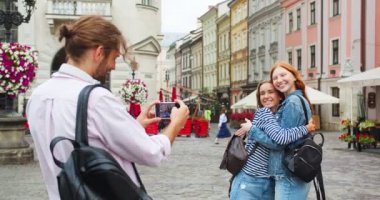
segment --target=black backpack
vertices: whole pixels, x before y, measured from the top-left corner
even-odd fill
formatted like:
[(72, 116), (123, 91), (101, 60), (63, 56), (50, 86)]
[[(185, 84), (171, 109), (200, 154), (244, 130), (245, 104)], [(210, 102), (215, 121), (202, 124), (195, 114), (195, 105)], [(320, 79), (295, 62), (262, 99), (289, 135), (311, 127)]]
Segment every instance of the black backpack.
[[(141, 187), (136, 186), (119, 164), (109, 153), (102, 149), (90, 146), (88, 145), (87, 124), (87, 111), (89, 94), (95, 87), (103, 87), (100, 85), (88, 85), (80, 92), (78, 100), (77, 111), (75, 134), (75, 140), (63, 137), (55, 137), (50, 144), (50, 148), (55, 164), (62, 169), (57, 177), (59, 193), (62, 200), (92, 200), (96, 199), (103, 200), (151, 200), (152, 198), (148, 196), (139, 176), (134, 163), (132, 163), (137, 177)], [(56, 144), (63, 140), (70, 141), (74, 148), (67, 162), (63, 163), (55, 158), (53, 151)]]
[[(286, 146), (285, 150), (283, 163), (288, 170), (302, 180), (306, 182), (313, 180), (318, 200), (319, 200), (321, 196), (323, 200), (325, 199), (325, 196), (323, 180), (321, 167), (322, 159), (322, 147), (324, 143), (324, 137), (322, 133), (316, 133), (313, 135), (310, 135), (303, 139), (302, 143), (294, 147), (290, 146), (293, 144)], [(297, 95), (299, 97), (302, 104), (306, 120), (308, 119), (307, 114), (306, 107), (304, 101), (301, 97)], [(320, 135), (323, 141), (319, 144), (316, 144), (314, 140), (315, 135)]]

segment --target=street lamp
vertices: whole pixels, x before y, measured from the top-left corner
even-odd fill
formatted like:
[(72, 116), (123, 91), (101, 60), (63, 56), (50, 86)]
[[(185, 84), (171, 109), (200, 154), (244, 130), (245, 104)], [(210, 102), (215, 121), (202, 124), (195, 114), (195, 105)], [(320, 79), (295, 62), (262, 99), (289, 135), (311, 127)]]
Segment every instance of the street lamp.
[(138, 63), (136, 61), (134, 56), (133, 58), (130, 62), (130, 66), (132, 71), (132, 78), (134, 81), (135, 77), (135, 71), (136, 71), (138, 67)]
[(28, 23), (30, 20), (32, 12), (35, 8), (35, 6), (36, 0), (23, 0), (23, 3), (26, 10), (27, 15), (24, 17), (21, 13), (16, 10), (11, 10), (11, 7), (12, 3), (17, 2), (17, 0), (5, 0), (5, 11), (1, 10), (0, 11), (0, 25), (4, 25), (5, 31), (5, 40), (6, 42), (10, 42), (11, 30), (12, 26), (16, 26), (16, 27), (22, 24), (23, 23)]

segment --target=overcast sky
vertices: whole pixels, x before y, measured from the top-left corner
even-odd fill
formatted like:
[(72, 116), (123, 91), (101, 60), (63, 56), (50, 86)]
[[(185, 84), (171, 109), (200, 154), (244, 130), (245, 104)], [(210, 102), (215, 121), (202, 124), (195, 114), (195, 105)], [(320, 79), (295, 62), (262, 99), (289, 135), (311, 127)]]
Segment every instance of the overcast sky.
[(215, 5), (224, 0), (162, 0), (162, 33), (170, 32), (174, 32), (187, 33), (196, 28), (197, 18), (203, 15), (208, 9), (208, 5)]

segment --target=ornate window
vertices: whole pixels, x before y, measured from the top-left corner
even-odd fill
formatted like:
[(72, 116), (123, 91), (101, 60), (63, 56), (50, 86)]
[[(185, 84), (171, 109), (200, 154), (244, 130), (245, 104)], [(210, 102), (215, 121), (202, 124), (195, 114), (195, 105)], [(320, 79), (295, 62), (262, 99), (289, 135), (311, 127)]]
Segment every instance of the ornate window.
[(289, 51), (288, 54), (288, 60), (289, 64), (292, 64), (293, 60), (292, 59), (293, 54), (292, 56), (292, 51)]
[(333, 40), (332, 43), (332, 64), (334, 65), (339, 64), (339, 40), (337, 39), (335, 40)]
[[(337, 104), (332, 104), (332, 116), (335, 117), (339, 117), (340, 110), (340, 106), (339, 103)], [(331, 88), (332, 94), (332, 96), (337, 97), (335, 98), (339, 98), (339, 88), (337, 87), (333, 87)]]
[(302, 67), (302, 50), (301, 49), (297, 49), (297, 70), (300, 71), (301, 71)]
[(333, 3), (332, 10), (333, 8), (332, 12), (332, 16), (336, 16), (340, 14), (339, 11), (339, 0), (333, 0)]
[(289, 33), (292, 32), (293, 28), (293, 13), (289, 13), (288, 15), (289, 21)]
[(296, 29), (299, 30), (301, 29), (301, 8), (300, 8), (296, 10), (297, 18), (297, 25)]
[(310, 3), (310, 24), (312, 25), (316, 23), (316, 15), (315, 2), (311, 2), (313, 3)]
[(311, 68), (315, 68), (316, 62), (315, 64), (316, 60), (315, 49), (315, 45), (311, 45), (313, 46), (310, 46), (310, 66)]

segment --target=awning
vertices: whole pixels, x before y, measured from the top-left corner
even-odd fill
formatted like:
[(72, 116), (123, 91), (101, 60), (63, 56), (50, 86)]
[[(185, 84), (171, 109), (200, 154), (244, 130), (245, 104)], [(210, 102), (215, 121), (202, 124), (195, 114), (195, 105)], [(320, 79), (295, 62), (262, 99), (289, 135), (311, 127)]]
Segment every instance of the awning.
[(337, 83), (342, 84), (351, 84), (353, 85), (362, 87), (367, 86), (376, 86), (380, 85), (380, 67), (376, 67), (378, 68), (374, 68), (361, 73), (356, 74), (349, 77), (338, 80)]
[[(310, 87), (306, 86), (306, 92), (311, 102), (311, 104), (330, 104), (339, 103), (339, 99), (323, 92), (314, 89)], [(250, 94), (231, 106), (231, 108), (236, 109), (240, 108), (249, 109), (256, 108), (257, 106), (256, 93), (256, 89), (254, 92), (250, 93)]]
[[(359, 73), (346, 78), (341, 79), (336, 82), (342, 85), (346, 85), (350, 87), (351, 88), (350, 109), (350, 117), (352, 125), (354, 120), (352, 120), (353, 118), (353, 88), (354, 86), (358, 87), (375, 86), (379, 86), (380, 84), (380, 67), (378, 67)], [(359, 104), (358, 104), (358, 106), (363, 106)]]

